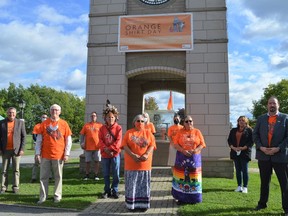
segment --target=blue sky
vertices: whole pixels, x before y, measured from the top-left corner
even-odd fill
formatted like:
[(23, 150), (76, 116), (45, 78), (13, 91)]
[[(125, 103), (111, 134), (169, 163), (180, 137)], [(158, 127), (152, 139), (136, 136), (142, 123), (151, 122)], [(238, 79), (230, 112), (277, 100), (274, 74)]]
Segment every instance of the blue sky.
[[(0, 89), (9, 87), (9, 81), (26, 87), (36, 83), (60, 90), (68, 91), (80, 96), (85, 96), (86, 73), (87, 51), (89, 0), (0, 0)], [(269, 84), (276, 83), (283, 79), (288, 79), (288, 15), (286, 11), (288, 7), (288, 1), (278, 0), (227, 0), (227, 17), (229, 44), (229, 77), (231, 122), (235, 124), (237, 117), (242, 114), (251, 117), (252, 100), (259, 100), (265, 87)], [(169, 92), (149, 94), (155, 97), (161, 109), (166, 109)], [(176, 110), (184, 106), (184, 95), (174, 93), (174, 106)]]

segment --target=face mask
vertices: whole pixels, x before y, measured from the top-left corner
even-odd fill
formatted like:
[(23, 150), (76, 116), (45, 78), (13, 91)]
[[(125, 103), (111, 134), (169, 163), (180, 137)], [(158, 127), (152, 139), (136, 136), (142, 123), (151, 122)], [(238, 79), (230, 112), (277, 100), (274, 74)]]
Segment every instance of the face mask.
[(174, 124), (179, 124), (179, 120), (178, 119), (174, 119)]

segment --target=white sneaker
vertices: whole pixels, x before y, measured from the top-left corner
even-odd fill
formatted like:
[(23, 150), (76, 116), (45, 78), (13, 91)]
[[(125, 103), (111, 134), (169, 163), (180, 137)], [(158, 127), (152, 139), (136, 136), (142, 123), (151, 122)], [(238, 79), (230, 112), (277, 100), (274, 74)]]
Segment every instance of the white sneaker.
[(243, 187), (242, 193), (248, 193), (248, 188), (247, 187)]
[(37, 201), (37, 204), (39, 205), (43, 204), (46, 200), (41, 200)]
[(243, 187), (239, 186), (235, 189), (235, 192), (242, 192), (242, 188)]

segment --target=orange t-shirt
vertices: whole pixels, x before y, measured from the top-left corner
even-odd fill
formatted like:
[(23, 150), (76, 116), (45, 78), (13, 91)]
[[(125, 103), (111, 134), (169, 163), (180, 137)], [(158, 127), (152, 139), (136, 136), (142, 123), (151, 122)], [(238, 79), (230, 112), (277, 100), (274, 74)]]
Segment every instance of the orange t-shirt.
[(42, 135), (42, 141), (41, 156), (44, 158), (48, 159), (59, 160), (63, 159), (65, 151), (66, 143), (66, 139), (67, 137), (72, 135), (71, 129), (70, 128), (67, 122), (61, 119), (57, 121), (52, 121), (50, 118), (42, 122), (38, 133)]
[[(138, 131), (134, 127), (126, 132), (122, 142), (121, 148), (125, 147), (123, 146), (128, 146), (132, 152), (139, 155), (143, 155), (151, 145), (152, 146), (156, 149), (156, 144), (154, 135), (148, 130), (142, 130)], [(126, 151), (124, 155), (124, 160), (125, 164), (124, 166), (125, 170), (151, 170), (152, 166), (152, 158), (153, 154), (151, 153), (150, 153), (148, 158), (146, 161), (136, 162), (133, 159)]]
[(41, 125), (41, 123), (39, 123), (35, 125), (33, 129), (32, 134), (39, 134), (40, 129)]
[(13, 144), (13, 137), (14, 131), (15, 121), (10, 122), (9, 120), (7, 123), (7, 141), (6, 150), (12, 150), (14, 149)]
[(275, 116), (269, 116), (268, 121), (268, 145), (270, 148), (271, 144), (271, 140), (273, 135), (274, 129), (275, 123), (276, 125), (277, 115), (273, 115)]
[(173, 142), (174, 144), (175, 142), (175, 137), (178, 131), (183, 128), (183, 126), (178, 124), (179, 125), (173, 125), (168, 128), (168, 137), (171, 137), (171, 139)]
[(177, 132), (175, 139), (175, 144), (179, 144), (183, 149), (188, 150), (192, 150), (196, 149), (199, 145), (202, 145), (204, 149), (206, 146), (203, 135), (202, 134), (200, 130), (195, 128), (191, 130), (187, 130), (184, 128), (183, 128)]
[(145, 127), (147, 129), (151, 131), (153, 135), (155, 132), (156, 134), (156, 131), (153, 123), (151, 122), (150, 122), (146, 124)]
[(98, 150), (99, 150), (99, 130), (102, 126), (102, 124), (97, 122), (89, 122), (84, 125), (80, 133), (80, 134), (85, 136), (85, 150), (91, 151)]

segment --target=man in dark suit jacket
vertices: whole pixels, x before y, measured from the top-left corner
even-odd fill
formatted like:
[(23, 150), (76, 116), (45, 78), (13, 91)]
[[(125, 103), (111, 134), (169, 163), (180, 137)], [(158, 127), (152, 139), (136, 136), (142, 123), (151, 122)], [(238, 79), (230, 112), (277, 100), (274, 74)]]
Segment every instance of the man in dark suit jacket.
[(7, 118), (0, 121), (0, 155), (2, 155), (2, 176), (1, 189), (0, 193), (2, 194), (6, 192), (8, 185), (8, 169), (11, 158), (12, 160), (13, 177), (12, 184), (12, 189), (14, 193), (19, 193), (20, 175), (20, 156), (24, 154), (24, 150), (26, 135), (25, 125), (23, 120), (16, 119), (16, 108), (10, 107), (7, 111)]
[(257, 120), (257, 122), (253, 132), (253, 139), (256, 145), (256, 159), (258, 160), (258, 164), (260, 173), (261, 186), (260, 195), (260, 199), (256, 208), (257, 211), (263, 209), (267, 207), (267, 205), (269, 194), (269, 187), (272, 173), (272, 169), (274, 169), (280, 184), (282, 197), (282, 207), (285, 213), (285, 216), (288, 216), (288, 166), (288, 118), (287, 114), (281, 113), (279, 111), (279, 103), (277, 97), (270, 97), (267, 104), (268, 113), (260, 116)]

